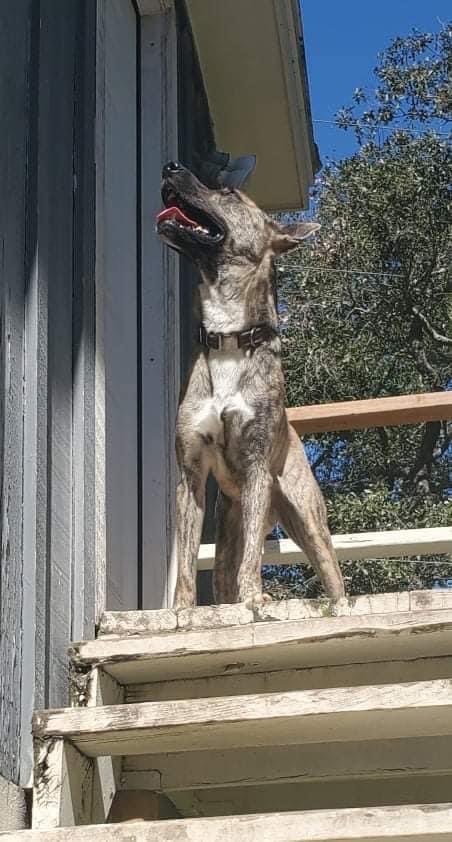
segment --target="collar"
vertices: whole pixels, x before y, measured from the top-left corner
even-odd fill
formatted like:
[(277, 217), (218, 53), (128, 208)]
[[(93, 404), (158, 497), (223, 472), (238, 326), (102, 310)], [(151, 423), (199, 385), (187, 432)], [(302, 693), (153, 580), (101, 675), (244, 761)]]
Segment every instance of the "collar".
[(226, 334), (207, 332), (202, 324), (199, 329), (199, 343), (209, 349), (224, 351), (228, 351), (241, 349), (246, 350), (255, 349), (264, 343), (269, 341), (277, 336), (277, 330), (269, 324), (263, 323), (254, 326), (244, 331), (238, 332), (234, 332)]

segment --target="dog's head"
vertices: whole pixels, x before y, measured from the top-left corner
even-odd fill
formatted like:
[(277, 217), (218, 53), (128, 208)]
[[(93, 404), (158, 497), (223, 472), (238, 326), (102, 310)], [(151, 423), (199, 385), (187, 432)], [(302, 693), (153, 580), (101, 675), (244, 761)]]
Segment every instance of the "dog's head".
[(277, 255), (299, 246), (301, 241), (316, 231), (319, 227), (316, 223), (304, 222), (287, 225), (281, 225), (271, 219), (246, 195), (235, 189), (208, 189), (190, 171), (179, 164), (170, 162), (163, 169), (162, 197), (165, 208), (157, 217), (157, 231), (169, 246), (188, 256), (201, 267), (233, 260), (259, 264), (267, 253)]

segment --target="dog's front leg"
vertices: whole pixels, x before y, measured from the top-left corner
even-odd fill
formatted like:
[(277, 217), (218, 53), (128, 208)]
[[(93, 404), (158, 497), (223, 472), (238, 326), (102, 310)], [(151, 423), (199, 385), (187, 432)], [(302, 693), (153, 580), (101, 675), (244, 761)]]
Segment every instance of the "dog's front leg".
[(198, 466), (188, 469), (181, 467), (181, 478), (177, 488), (176, 506), (177, 510), (177, 537), (178, 571), (174, 601), (174, 609), (189, 608), (196, 604), (196, 587), (197, 559), (201, 537), (205, 506), (205, 495), (206, 471), (201, 462)]
[(271, 502), (271, 495), (273, 480), (265, 462), (257, 461), (254, 465), (249, 465), (242, 484), (241, 493), (241, 502), (244, 544), (243, 555), (238, 571), (238, 596), (240, 602), (246, 602), (251, 607), (261, 604), (265, 599), (262, 590), (261, 570), (262, 550)]

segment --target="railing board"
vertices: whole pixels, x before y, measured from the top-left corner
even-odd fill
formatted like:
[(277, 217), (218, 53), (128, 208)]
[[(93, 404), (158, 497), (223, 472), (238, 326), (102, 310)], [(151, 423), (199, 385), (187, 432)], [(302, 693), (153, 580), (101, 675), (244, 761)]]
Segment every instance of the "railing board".
[[(333, 542), (339, 561), (379, 558), (395, 558), (436, 554), (452, 554), (452, 527), (433, 527), (433, 528), (394, 530), (337, 535), (332, 536)], [(307, 563), (307, 556), (291, 539), (282, 539), (278, 541), (267, 541), (264, 550), (263, 563), (281, 565)], [(198, 558), (198, 570), (213, 569), (215, 553), (215, 544), (201, 544)]]
[(329, 432), (367, 428), (371, 427), (404, 425), (432, 421), (452, 420), (452, 391), (437, 392), (386, 397), (288, 408), (287, 415), (290, 422), (299, 434), (322, 432)]

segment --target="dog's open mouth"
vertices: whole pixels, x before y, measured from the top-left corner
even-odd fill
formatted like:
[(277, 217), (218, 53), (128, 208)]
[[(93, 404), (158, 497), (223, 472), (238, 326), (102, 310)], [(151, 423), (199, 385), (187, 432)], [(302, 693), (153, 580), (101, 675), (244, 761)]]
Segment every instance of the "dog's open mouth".
[(192, 236), (201, 242), (212, 244), (221, 242), (224, 238), (224, 232), (220, 226), (209, 213), (194, 207), (183, 201), (172, 192), (162, 191), (162, 197), (166, 207), (157, 216), (156, 220), (157, 232), (168, 237), (179, 232)]

